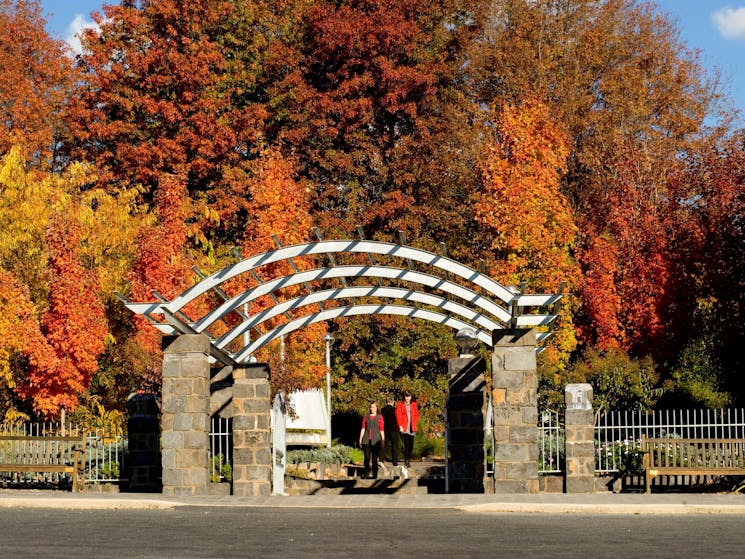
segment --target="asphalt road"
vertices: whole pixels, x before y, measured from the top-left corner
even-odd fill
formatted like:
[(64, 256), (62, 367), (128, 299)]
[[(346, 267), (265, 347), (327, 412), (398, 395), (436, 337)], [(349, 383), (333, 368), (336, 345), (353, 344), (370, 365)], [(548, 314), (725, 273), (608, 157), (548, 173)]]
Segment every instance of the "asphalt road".
[(9, 559), (30, 558), (282, 558), (323, 559), (334, 558), (376, 559), (386, 557), (429, 558), (583, 558), (699, 558), (716, 559), (745, 557), (745, 518), (735, 515), (678, 515), (672, 516), (473, 513), (449, 509), (303, 509), (208, 507), (182, 507), (166, 510), (108, 510), (0, 509), (0, 557)]

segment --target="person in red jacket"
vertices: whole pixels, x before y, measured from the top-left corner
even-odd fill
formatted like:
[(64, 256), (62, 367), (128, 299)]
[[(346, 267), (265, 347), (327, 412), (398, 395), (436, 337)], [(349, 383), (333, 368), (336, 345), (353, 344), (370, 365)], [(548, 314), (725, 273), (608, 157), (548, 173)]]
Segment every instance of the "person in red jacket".
[(408, 391), (404, 391), (404, 401), (399, 401), (396, 406), (396, 416), (403, 444), (404, 467), (409, 468), (413, 447), (414, 437), (416, 432), (419, 419), (419, 413), (417, 404), (412, 398), (412, 394)]
[(376, 402), (370, 403), (370, 413), (362, 418), (362, 426), (359, 437), (359, 442), (364, 451), (364, 466), (363, 477), (367, 477), (368, 472), (372, 469), (372, 478), (377, 478), (378, 472), (378, 461), (381, 448), (384, 444), (385, 438), (384, 421), (382, 416), (378, 412), (378, 407)]

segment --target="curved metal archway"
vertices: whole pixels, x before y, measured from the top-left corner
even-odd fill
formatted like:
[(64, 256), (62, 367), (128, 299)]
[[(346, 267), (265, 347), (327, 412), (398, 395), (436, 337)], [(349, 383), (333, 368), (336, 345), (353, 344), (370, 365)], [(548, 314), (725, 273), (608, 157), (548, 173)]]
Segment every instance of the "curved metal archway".
[[(341, 317), (365, 315), (395, 315), (431, 321), (456, 329), (471, 327), (482, 342), (491, 346), (493, 329), (549, 326), (557, 316), (542, 309), (554, 308), (562, 294), (526, 294), (519, 290), (503, 286), (486, 275), (445, 256), (401, 244), (362, 240), (322, 241), (283, 247), (275, 239), (278, 249), (243, 259), (208, 276), (199, 273), (201, 280), (169, 302), (155, 292), (156, 302), (134, 302), (118, 295), (130, 310), (145, 317), (166, 334), (206, 334), (210, 339), (212, 357), (227, 365), (234, 365), (248, 361), (254, 353), (272, 340), (308, 325)], [(183, 308), (207, 294), (217, 294), (223, 301), (197, 318), (187, 317)], [(249, 274), (260, 283), (255, 287), (229, 297), (222, 288), (223, 284), (243, 274)], [(258, 279), (255, 269), (286, 260), (295, 273), (263, 281)], [(232, 313), (238, 313), (241, 322), (218, 337), (209, 335), (210, 328)], [(300, 272), (292, 259), (308, 256), (328, 259), (330, 265)], [(336, 265), (334, 254), (359, 254), (368, 256), (369, 265)], [(286, 287), (304, 285), (309, 294), (281, 301), (274, 294)], [(274, 305), (254, 315), (245, 311), (250, 302), (265, 296), (273, 297)], [(407, 268), (377, 264), (375, 255), (406, 262)], [(378, 286), (349, 286), (346, 281), (372, 277), (378, 282)], [(283, 315), (288, 319), (264, 332), (258, 329), (268, 321)], [(339, 280), (343, 286), (335, 289), (313, 287), (329, 280)], [(350, 304), (324, 309), (322, 303), (351, 300)], [(231, 352), (228, 347), (242, 337), (246, 338), (241, 347)], [(422, 272), (413, 268), (418, 264), (431, 268), (433, 273)], [(252, 340), (246, 334), (256, 329), (260, 334)], [(550, 332), (539, 332), (540, 342), (550, 336)], [(319, 312), (308, 312), (308, 305), (318, 305)], [(301, 317), (293, 317), (289, 312), (306, 312)], [(400, 284), (383, 286), (381, 280)], [(370, 299), (381, 299), (380, 303), (370, 304)], [(401, 282), (411, 287), (400, 287)]]

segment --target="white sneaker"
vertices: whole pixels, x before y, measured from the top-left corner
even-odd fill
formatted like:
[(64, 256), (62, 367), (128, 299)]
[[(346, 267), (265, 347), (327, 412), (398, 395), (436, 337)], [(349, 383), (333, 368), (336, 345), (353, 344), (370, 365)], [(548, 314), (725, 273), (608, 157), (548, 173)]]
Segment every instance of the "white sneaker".
[(404, 479), (408, 479), (408, 469), (404, 466), (401, 467), (401, 472)]

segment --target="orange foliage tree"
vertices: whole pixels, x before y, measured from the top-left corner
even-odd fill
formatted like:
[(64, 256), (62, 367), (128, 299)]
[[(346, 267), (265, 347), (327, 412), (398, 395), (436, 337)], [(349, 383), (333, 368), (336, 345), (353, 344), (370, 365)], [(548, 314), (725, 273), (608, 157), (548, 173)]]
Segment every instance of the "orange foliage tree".
[[(266, 150), (256, 162), (256, 170), (250, 182), (250, 187), (254, 217), (248, 222), (241, 247), (245, 257), (277, 248), (271, 240), (274, 234), (283, 245), (299, 244), (306, 241), (312, 224), (309, 212), (310, 200), (310, 188), (294, 179), (294, 166), (275, 150)], [(274, 342), (261, 351), (259, 357), (270, 365), (272, 372), (272, 384), (275, 389), (293, 390), (317, 386), (325, 371), (323, 359), (323, 339), (328, 327), (321, 322), (303, 328), (280, 340)], [(262, 267), (259, 272), (264, 280), (293, 273), (290, 264), (285, 261)], [(315, 262), (307, 257), (292, 260), (299, 270), (311, 269)], [(273, 302), (264, 297), (252, 305), (252, 314), (271, 306)], [(283, 299), (301, 295), (302, 286), (293, 286), (282, 290)]]
[[(482, 189), (473, 196), (474, 217), (479, 226), (479, 241), (489, 275), (506, 285), (519, 286), (524, 280), (532, 292), (556, 292), (563, 281), (572, 292), (580, 280), (578, 266), (572, 257), (577, 231), (569, 203), (559, 188), (569, 152), (569, 139), (550, 116), (546, 104), (530, 98), (519, 105), (503, 105), (496, 114), (493, 141), (487, 145), (479, 166), (482, 177)], [(558, 351), (551, 359), (558, 363), (566, 361), (574, 348), (575, 342), (569, 305), (565, 305), (561, 328), (553, 349)]]
[[(164, 175), (155, 194), (152, 213), (148, 222), (140, 229), (137, 245), (138, 255), (130, 275), (130, 296), (135, 300), (151, 300), (155, 291), (167, 298), (173, 298), (191, 285), (191, 263), (185, 252), (187, 233), (186, 219), (188, 204), (186, 184), (183, 172), (170, 175)], [(138, 316), (133, 319), (138, 328), (134, 338), (137, 350), (129, 353), (130, 362), (143, 380), (142, 388), (156, 390), (160, 384), (160, 334), (143, 318)]]
[(57, 356), (41, 331), (35, 307), (26, 288), (9, 272), (0, 269), (0, 335), (3, 341), (0, 347), (0, 386), (3, 390), (2, 402), (5, 414), (16, 407), (5, 390), (17, 391), (32, 400), (36, 392), (35, 387), (27, 380), (26, 373), (28, 366), (39, 372), (43, 371), (51, 375), (57, 367)]
[(266, 137), (297, 157), (299, 174), (313, 182), (313, 221), (329, 234), (347, 234), (360, 224), (373, 236), (390, 237), (399, 230), (431, 247), (448, 236), (455, 240), (466, 235), (451, 235), (456, 226), (465, 229), (467, 209), (464, 205), (467, 180), (473, 179), (472, 156), (476, 141), (475, 127), (469, 122), (471, 106), (465, 92), (454, 85), (462, 78), (462, 51), (472, 29), (466, 20), (478, 8), (474, 3), (445, 0), (405, 0), (393, 3), (383, 0), (366, 0), (345, 2), (295, 2), (298, 15), (290, 32), (268, 46), (264, 76), (269, 115)]
[(3, 60), (3, 70), (0, 74), (0, 155), (7, 153), (13, 145), (19, 146), (27, 158), (33, 157), (37, 163), (47, 163), (53, 152), (61, 121), (61, 111), (74, 83), (74, 72), (69, 58), (63, 55), (63, 43), (50, 37), (44, 29), (45, 22), (42, 16), (39, 2), (34, 0), (0, 0), (0, 50)]
[(677, 210), (668, 186), (681, 158), (697, 151), (702, 135), (720, 136), (722, 130), (703, 128), (706, 116), (722, 110), (723, 128), (727, 122), (726, 104), (721, 103), (721, 83), (705, 73), (697, 53), (685, 47), (673, 22), (651, 3), (617, 0), (599, 3), (588, 0), (570, 0), (558, 3), (551, 0), (502, 0), (490, 4), (490, 22), (482, 37), (472, 43), (469, 75), (477, 98), (483, 103), (519, 102), (528, 90), (546, 103), (553, 118), (563, 126), (570, 138), (570, 152), (561, 190), (571, 205), (572, 217), (580, 232), (574, 251), (583, 275), (574, 322), (579, 326), (580, 346), (622, 347), (642, 356), (651, 350), (660, 361), (670, 356), (672, 334), (664, 314), (678, 294), (671, 290), (672, 266), (670, 232), (676, 229)]
[(47, 341), (56, 354), (57, 358), (53, 367), (30, 366), (26, 384), (20, 392), (33, 398), (35, 410), (45, 417), (57, 417), (61, 408), (74, 409), (78, 406), (78, 395), (85, 391), (98, 367), (98, 359), (104, 350), (104, 339), (108, 331), (104, 315), (104, 308), (99, 298), (97, 275), (94, 271), (84, 269), (78, 258), (81, 229), (75, 218), (56, 215), (47, 231), (47, 248), (49, 252), (49, 307), (41, 319), (42, 330)]
[[(745, 344), (742, 328), (732, 327), (742, 321), (745, 308), (745, 160), (745, 136), (741, 130), (723, 141), (712, 141), (686, 159), (684, 169), (672, 177), (669, 195), (677, 210), (674, 225), (669, 231), (670, 258), (674, 263), (669, 292), (676, 294), (665, 307), (667, 337), (677, 343), (671, 349), (671, 361), (679, 362), (685, 376), (708, 383), (713, 390), (726, 390), (737, 399), (745, 393), (745, 383), (740, 372), (743, 366), (742, 352), (732, 350)], [(684, 348), (681, 356), (674, 353), (679, 348)]]
[[(70, 132), (66, 147), (71, 155), (93, 162), (99, 171), (99, 186), (111, 192), (135, 193), (139, 212), (148, 216), (138, 236), (137, 259), (128, 278), (132, 284), (125, 289), (133, 299), (150, 300), (154, 289), (170, 298), (191, 284), (191, 265), (211, 268), (220, 257), (224, 260), (234, 239), (240, 238), (251, 210), (245, 166), (259, 127), (255, 125), (256, 113), (236, 102), (235, 75), (225, 75), (228, 64), (218, 40), (237, 9), (234, 2), (219, 0), (195, 3), (166, 0), (138, 5), (129, 2), (116, 6), (104, 6), (104, 14), (94, 15), (101, 31), (88, 31), (83, 39), (85, 51), (78, 59), (81, 77), (79, 94), (70, 99), (65, 116)], [(143, 321), (136, 320), (138, 333), (132, 343), (120, 338), (119, 358), (135, 368), (150, 388), (158, 388), (159, 335)], [(127, 324), (117, 327), (123, 337), (129, 336)], [(232, 72), (242, 71), (234, 60)]]
[[(118, 6), (105, 6), (103, 15), (94, 15), (101, 31), (88, 31), (83, 39), (85, 50), (78, 63), (82, 74), (78, 94), (70, 100), (66, 113), (66, 122), (70, 128), (69, 152), (74, 156), (94, 163), (99, 171), (99, 182), (113, 189), (140, 188), (140, 203), (145, 207), (152, 202), (165, 176), (178, 173), (185, 182), (188, 202), (184, 207), (188, 249), (209, 253), (227, 236), (240, 236), (249, 210), (243, 163), (252, 155), (259, 130), (262, 111), (241, 103), (235, 98), (241, 93), (234, 81), (235, 75), (227, 75), (228, 61), (219, 44), (225, 22), (232, 21), (236, 3), (223, 0), (199, 2), (161, 0), (138, 5), (128, 2)], [(235, 61), (230, 67), (232, 72), (241, 72)]]
[[(97, 368), (97, 359), (101, 355), (107, 331), (98, 285), (98, 270), (81, 260), (81, 247), (86, 241), (78, 216), (82, 213), (77, 198), (70, 194), (91, 178), (82, 165), (72, 165), (62, 174), (28, 170), (21, 150), (14, 147), (3, 159), (0, 169), (0, 218), (5, 234), (0, 244), (0, 262), (9, 296), (17, 307), (4, 309), (14, 319), (7, 323), (8, 328), (19, 328), (18, 334), (6, 331), (2, 351), (11, 367), (6, 373), (6, 386), (33, 404), (33, 410), (41, 417), (56, 417), (62, 407), (72, 410), (77, 406), (79, 395), (84, 392)], [(27, 346), (16, 343), (19, 334), (28, 338)]]
[[(612, 162), (617, 174), (613, 190), (607, 190), (597, 204), (593, 232), (611, 239), (615, 247), (607, 254), (583, 253), (583, 261), (590, 276), (594, 275), (595, 266), (599, 266), (602, 274), (609, 259), (615, 256), (616, 260), (612, 268), (614, 283), (610, 293), (605, 291), (592, 295), (585, 291), (584, 296), (604, 300), (598, 312), (608, 315), (602, 306), (615, 307), (614, 293), (624, 302), (616, 316), (617, 341), (619, 347), (645, 355), (664, 335), (664, 309), (669, 301), (669, 285), (672, 263), (670, 255), (674, 248), (668, 245), (670, 230), (674, 227), (676, 202), (670, 199), (665, 178), (656, 175), (644, 167), (655, 164), (659, 170), (666, 170), (670, 165), (651, 161), (637, 147), (620, 147)], [(591, 256), (599, 257), (598, 261), (586, 257)], [(593, 322), (595, 316), (588, 314)]]

